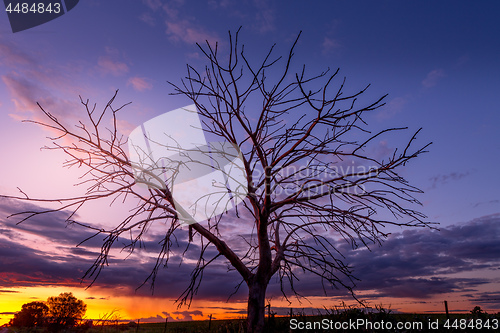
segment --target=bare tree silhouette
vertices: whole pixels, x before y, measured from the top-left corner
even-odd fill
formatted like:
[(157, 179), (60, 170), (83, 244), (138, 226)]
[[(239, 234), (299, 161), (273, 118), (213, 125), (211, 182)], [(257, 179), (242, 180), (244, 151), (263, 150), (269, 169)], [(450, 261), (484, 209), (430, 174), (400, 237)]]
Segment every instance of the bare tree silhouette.
[[(425, 216), (411, 207), (420, 202), (413, 196), (421, 191), (398, 174), (399, 169), (425, 151), (429, 144), (419, 148), (412, 147), (419, 130), (409, 137), (404, 145), (383, 158), (375, 150), (379, 139), (391, 132), (400, 132), (407, 128), (389, 128), (373, 133), (368, 130), (364, 115), (383, 106), (385, 96), (365, 104), (358, 100), (369, 86), (352, 95), (343, 93), (346, 78), (339, 78), (339, 70), (308, 76), (304, 65), (298, 73), (291, 73), (295, 49), (300, 33), (285, 57), (274, 57), (273, 46), (258, 65), (254, 66), (238, 42), (238, 31), (234, 36), (229, 32), (229, 52), (221, 55), (217, 44), (197, 45), (209, 64), (200, 69), (187, 65), (187, 75), (179, 84), (171, 83), (175, 95), (185, 96), (196, 105), (206, 133), (237, 146), (241, 151), (248, 191), (247, 195), (235, 214), (222, 214), (203, 222), (189, 225), (189, 241), (199, 243), (201, 250), (189, 284), (178, 300), (182, 304), (189, 304), (199, 288), (204, 270), (219, 257), (224, 257), (241, 276), (248, 289), (248, 332), (263, 332), (266, 289), (272, 277), (278, 276), (284, 297), (296, 293), (295, 285), (299, 272), (319, 276), (326, 286), (343, 287), (353, 295), (355, 277), (338, 249), (338, 239), (342, 238), (355, 248), (379, 243), (387, 236), (380, 228), (388, 225), (405, 226), (428, 226)], [(110, 250), (120, 236), (133, 232), (134, 236), (126, 246), (132, 252), (154, 221), (168, 221), (161, 249), (149, 279), (153, 282), (160, 267), (168, 261), (176, 236), (182, 228), (178, 208), (168, 188), (150, 188), (146, 190), (137, 187), (133, 167), (127, 153), (125, 139), (117, 133), (117, 114), (124, 106), (114, 108), (115, 94), (100, 113), (95, 106), (81, 99), (87, 118), (74, 127), (68, 127), (39, 105), (48, 122), (30, 121), (60, 133), (48, 149), (63, 150), (69, 157), (66, 166), (83, 168), (88, 187), (85, 195), (68, 198), (46, 199), (32, 198), (23, 192), (17, 199), (39, 202), (61, 202), (61, 207), (39, 211), (20, 212), (24, 221), (36, 215), (69, 209), (73, 212), (67, 221), (74, 223), (73, 216), (83, 204), (106, 198), (137, 198), (139, 203), (127, 217), (108, 230), (85, 225), (106, 236), (100, 254), (85, 276), (96, 278), (107, 261)], [(242, 235), (244, 247), (233, 248), (219, 227), (242, 216), (251, 217), (248, 236)], [(219, 252), (215, 257), (207, 258), (207, 249), (214, 246)], [(109, 114), (113, 125), (108, 130), (103, 121)]]

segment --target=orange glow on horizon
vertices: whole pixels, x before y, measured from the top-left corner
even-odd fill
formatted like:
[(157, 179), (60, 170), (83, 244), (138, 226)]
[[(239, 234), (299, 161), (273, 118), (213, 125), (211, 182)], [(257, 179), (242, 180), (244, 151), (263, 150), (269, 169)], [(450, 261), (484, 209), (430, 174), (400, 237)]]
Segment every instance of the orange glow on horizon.
[[(0, 326), (8, 323), (13, 317), (13, 313), (20, 311), (23, 304), (35, 301), (44, 301), (51, 296), (56, 296), (64, 292), (72, 292), (75, 297), (82, 300), (87, 304), (86, 319), (98, 320), (112, 313), (120, 320), (126, 320), (135, 321), (139, 319), (149, 318), (161, 322), (166, 317), (165, 313), (169, 314), (171, 320), (185, 320), (190, 318), (183, 316), (183, 312), (191, 313), (192, 320), (207, 320), (212, 313), (213, 318), (224, 319), (240, 318), (242, 314), (236, 315), (227, 314), (223, 308), (228, 306), (241, 309), (246, 309), (246, 303), (233, 303), (202, 301), (194, 301), (189, 310), (186, 305), (179, 309), (172, 299), (151, 297), (133, 296), (113, 296), (105, 295), (102, 290), (79, 288), (59, 286), (49, 287), (3, 288), (0, 292)], [(202, 315), (192, 314), (199, 310)]]
[[(59, 286), (49, 287), (3, 288), (1, 292), (0, 305), (0, 317), (0, 326), (9, 322), (15, 312), (19, 311), (22, 305), (34, 301), (44, 301), (51, 296), (56, 296), (63, 292), (72, 292), (75, 297), (84, 301), (87, 305), (86, 319), (98, 320), (110, 314), (115, 315), (117, 319), (125, 321), (136, 321), (140, 318), (142, 322), (163, 322), (168, 314), (170, 320), (180, 321), (189, 320), (207, 320), (211, 314), (213, 319), (235, 319), (245, 317), (246, 302), (223, 302), (200, 300), (194, 300), (190, 308), (186, 306), (178, 308), (173, 299), (155, 297), (133, 296), (112, 296), (106, 295), (106, 290), (97, 288), (91, 289)], [(448, 294), (429, 300), (383, 298), (366, 303), (369, 307), (374, 308), (379, 305), (394, 312), (421, 313), (444, 313), (444, 305), (443, 300), (448, 300), (450, 312), (467, 312), (462, 309), (472, 309), (475, 304), (465, 300), (456, 299), (456, 295)], [(266, 300), (266, 305), (271, 302), (271, 309), (284, 308), (292, 308), (294, 313), (309, 308), (326, 309), (343, 308), (341, 299), (329, 297), (311, 297), (299, 303), (296, 299), (290, 299), (292, 303), (280, 298)], [(350, 306), (360, 306), (353, 300), (345, 302)]]

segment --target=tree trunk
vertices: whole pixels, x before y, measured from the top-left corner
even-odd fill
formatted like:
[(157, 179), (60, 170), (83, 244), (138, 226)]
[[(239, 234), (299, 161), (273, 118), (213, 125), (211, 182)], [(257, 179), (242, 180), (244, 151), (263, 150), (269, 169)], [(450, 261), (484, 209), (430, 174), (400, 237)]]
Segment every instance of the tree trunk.
[(267, 285), (264, 281), (260, 281), (256, 280), (248, 285), (249, 289), (248, 303), (247, 314), (247, 333), (260, 333), (264, 331), (265, 319), (265, 297)]

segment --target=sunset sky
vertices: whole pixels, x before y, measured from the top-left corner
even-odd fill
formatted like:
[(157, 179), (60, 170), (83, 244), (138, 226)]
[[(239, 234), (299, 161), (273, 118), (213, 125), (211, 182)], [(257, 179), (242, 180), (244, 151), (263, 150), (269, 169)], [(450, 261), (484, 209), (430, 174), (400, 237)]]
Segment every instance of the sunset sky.
[[(402, 312), (444, 311), (443, 301), (448, 299), (450, 311), (468, 312), (477, 304), (490, 313), (500, 311), (500, 134), (500, 40), (499, 1), (438, 1), (276, 1), (252, 0), (238, 1), (82, 0), (74, 9), (59, 18), (29, 30), (12, 33), (5, 11), (0, 16), (0, 195), (18, 195), (18, 187), (33, 197), (54, 198), (80, 193), (76, 185), (80, 172), (61, 168), (65, 157), (56, 152), (40, 150), (51, 133), (21, 119), (42, 120), (36, 101), (64, 122), (76, 124), (83, 112), (78, 95), (102, 107), (118, 88), (117, 104), (131, 102), (120, 114), (119, 128), (124, 135), (146, 121), (165, 112), (190, 104), (186, 98), (168, 95), (173, 91), (166, 81), (177, 83), (186, 75), (186, 63), (203, 67), (205, 59), (194, 43), (219, 41), (222, 51), (228, 45), (227, 32), (242, 26), (240, 37), (248, 57), (258, 62), (276, 42), (276, 54), (285, 54), (301, 30), (293, 66), (298, 71), (304, 63), (310, 74), (340, 67), (340, 75), (347, 78), (345, 90), (351, 93), (372, 84), (364, 98), (371, 101), (388, 93), (386, 106), (365, 117), (371, 130), (407, 125), (412, 133), (422, 127), (416, 141), (420, 146), (432, 141), (428, 152), (409, 164), (400, 174), (426, 193), (417, 196), (424, 206), (418, 208), (433, 222), (439, 223), (440, 231), (428, 229), (395, 229), (381, 247), (353, 251), (348, 243), (338, 245), (359, 279), (356, 292), (371, 305), (380, 304)], [(66, 212), (38, 217), (18, 225), (9, 214), (38, 208), (32, 203), (0, 199), (0, 325), (8, 322), (24, 303), (70, 291), (88, 304), (87, 317), (96, 319), (116, 309), (123, 319), (150, 321), (205, 319), (211, 314), (218, 318), (243, 316), (246, 312), (246, 292), (244, 288), (225, 302), (240, 280), (234, 271), (228, 273), (226, 263), (220, 259), (207, 271), (192, 306), (178, 309), (174, 302), (188, 284), (195, 257), (190, 257), (180, 266), (175, 262), (159, 272), (153, 296), (147, 285), (137, 289), (150, 273), (161, 234), (153, 230), (146, 240), (147, 247), (126, 259), (118, 253), (91, 288), (79, 281), (100, 251), (100, 238), (75, 247), (92, 234), (89, 230), (65, 224)], [(308, 299), (289, 305), (281, 296), (278, 284), (273, 282), (267, 290), (274, 311), (284, 315), (289, 307), (305, 309), (306, 313), (352, 300), (345, 290), (332, 290), (326, 298), (319, 280), (304, 275), (296, 287)], [(81, 210), (77, 220), (98, 226), (116, 224), (127, 206), (104, 203)], [(405, 143), (387, 139), (379, 143), (390, 150)], [(410, 131), (398, 139), (409, 140)]]

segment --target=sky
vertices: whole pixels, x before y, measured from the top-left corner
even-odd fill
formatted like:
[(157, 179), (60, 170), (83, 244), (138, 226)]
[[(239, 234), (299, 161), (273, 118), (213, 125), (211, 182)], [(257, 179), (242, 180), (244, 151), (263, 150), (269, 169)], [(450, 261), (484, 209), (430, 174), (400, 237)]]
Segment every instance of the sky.
[[(228, 33), (242, 27), (240, 37), (248, 57), (258, 63), (276, 42), (276, 54), (285, 54), (301, 30), (292, 66), (297, 72), (304, 63), (309, 73), (340, 68), (340, 75), (346, 78), (345, 90), (355, 92), (371, 84), (364, 98), (369, 101), (388, 94), (385, 106), (366, 116), (368, 127), (374, 131), (389, 127), (408, 126), (406, 137), (392, 137), (379, 143), (392, 150), (422, 127), (416, 142), (422, 146), (432, 141), (429, 151), (407, 165), (400, 174), (425, 192), (418, 197), (428, 221), (439, 223), (439, 229), (394, 229), (383, 245), (353, 251), (347, 243), (339, 245), (358, 279), (356, 292), (371, 305), (380, 304), (402, 312), (444, 311), (443, 301), (448, 299), (450, 311), (468, 312), (477, 304), (489, 312), (500, 312), (500, 198), (499, 179), (496, 170), (500, 162), (500, 145), (498, 93), (500, 86), (499, 2), (439, 1), (409, 2), (395, 1), (336, 1), (296, 2), (249, 0), (242, 1), (212, 0), (205, 3), (185, 0), (164, 1), (156, 0), (84, 0), (63, 16), (28, 30), (12, 33), (5, 11), (0, 20), (0, 195), (18, 195), (18, 187), (33, 197), (62, 197), (78, 193), (78, 169), (63, 169), (64, 156), (55, 151), (39, 150), (53, 133), (21, 120), (43, 120), (36, 101), (64, 122), (76, 124), (83, 111), (79, 96), (102, 107), (118, 88), (117, 104), (133, 102), (119, 113), (119, 130), (125, 135), (149, 119), (190, 103), (185, 97), (168, 95), (174, 91), (167, 81), (178, 83), (186, 74), (186, 65), (203, 66), (206, 62), (195, 43), (218, 42), (222, 51), (228, 48)], [(100, 238), (75, 247), (90, 235), (87, 229), (66, 225), (64, 211), (21, 223), (7, 216), (23, 210), (40, 209), (35, 204), (0, 198), (0, 325), (7, 322), (24, 303), (70, 291), (88, 304), (87, 318), (99, 318), (116, 309), (123, 319), (150, 321), (206, 319), (211, 313), (216, 318), (237, 317), (246, 314), (246, 293), (243, 289), (226, 301), (240, 280), (234, 271), (228, 273), (225, 261), (216, 261), (206, 275), (190, 309), (173, 303), (186, 287), (196, 254), (188, 253), (183, 265), (172, 264), (160, 271), (153, 295), (148, 286), (137, 289), (151, 272), (160, 235), (153, 230), (146, 240), (148, 246), (127, 258), (117, 252), (91, 288), (80, 280), (99, 252)], [(331, 290), (325, 297), (319, 281), (304, 275), (297, 287), (306, 298), (289, 304), (280, 297), (279, 286), (272, 281), (268, 294), (273, 310), (288, 314), (290, 307), (311, 312), (345, 303), (354, 304), (345, 290)], [(126, 207), (105, 202), (80, 211), (78, 220), (96, 225), (118, 223)]]

